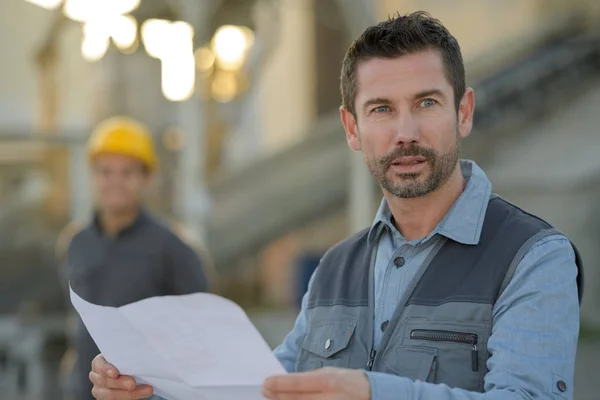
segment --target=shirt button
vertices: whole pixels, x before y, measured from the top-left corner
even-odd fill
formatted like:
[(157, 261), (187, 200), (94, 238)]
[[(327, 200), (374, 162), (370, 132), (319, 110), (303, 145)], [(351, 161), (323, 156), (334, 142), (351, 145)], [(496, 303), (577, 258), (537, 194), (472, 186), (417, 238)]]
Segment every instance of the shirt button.
[(381, 328), (380, 326), (382, 333), (383, 331), (384, 333), (387, 328), (389, 324), (389, 320), (384, 321), (381, 325)]
[(325, 343), (325, 349), (328, 350), (329, 350), (332, 344), (332, 340), (331, 339), (327, 339)]
[(557, 387), (560, 392), (565, 392), (567, 389), (567, 385), (565, 381), (561, 380), (560, 379), (557, 383)]
[(402, 267), (405, 263), (405, 261), (404, 257), (396, 257), (394, 260), (394, 265), (398, 268)]

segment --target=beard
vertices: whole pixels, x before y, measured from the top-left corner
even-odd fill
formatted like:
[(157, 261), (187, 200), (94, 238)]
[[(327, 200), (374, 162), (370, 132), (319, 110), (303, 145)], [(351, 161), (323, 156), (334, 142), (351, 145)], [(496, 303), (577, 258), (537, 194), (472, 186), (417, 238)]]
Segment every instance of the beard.
[[(415, 145), (411, 145), (403, 147), (399, 147), (390, 153), (378, 158), (369, 158), (365, 157), (366, 163), (373, 177), (380, 187), (398, 198), (415, 198), (424, 196), (434, 191), (447, 182), (455, 169), (460, 157), (460, 146), (457, 135), (457, 140), (455, 144), (448, 152), (440, 154), (432, 149), (422, 147)], [(403, 156), (419, 156), (425, 158), (425, 162), (429, 165), (429, 172), (417, 173), (395, 173), (392, 177), (387, 173), (394, 161)]]

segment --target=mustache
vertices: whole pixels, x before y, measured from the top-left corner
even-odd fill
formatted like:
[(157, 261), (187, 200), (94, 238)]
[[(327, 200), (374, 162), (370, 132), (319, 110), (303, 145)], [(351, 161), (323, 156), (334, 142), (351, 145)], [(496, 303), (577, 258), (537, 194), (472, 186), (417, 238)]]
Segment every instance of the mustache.
[(407, 156), (420, 156), (425, 158), (428, 160), (433, 160), (435, 157), (435, 151), (431, 149), (425, 148), (419, 146), (413, 145), (414, 146), (403, 147), (399, 147), (395, 149), (391, 152), (386, 155), (381, 157), (378, 161), (381, 166), (385, 167), (389, 167), (397, 158)]

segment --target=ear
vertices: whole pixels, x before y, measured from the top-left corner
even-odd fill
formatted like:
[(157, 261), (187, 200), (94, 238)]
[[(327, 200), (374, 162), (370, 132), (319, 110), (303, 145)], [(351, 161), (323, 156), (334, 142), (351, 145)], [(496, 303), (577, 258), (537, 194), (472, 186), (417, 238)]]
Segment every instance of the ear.
[(460, 137), (463, 138), (467, 137), (470, 133), (472, 129), (473, 124), (474, 106), (475, 108), (474, 99), (474, 90), (470, 87), (466, 89), (459, 106), (458, 115), (458, 128)]
[(347, 141), (350, 148), (355, 151), (361, 151), (361, 147), (359, 138), (358, 133), (358, 129), (356, 119), (353, 114), (342, 106), (340, 109), (340, 115), (341, 121), (344, 127)]

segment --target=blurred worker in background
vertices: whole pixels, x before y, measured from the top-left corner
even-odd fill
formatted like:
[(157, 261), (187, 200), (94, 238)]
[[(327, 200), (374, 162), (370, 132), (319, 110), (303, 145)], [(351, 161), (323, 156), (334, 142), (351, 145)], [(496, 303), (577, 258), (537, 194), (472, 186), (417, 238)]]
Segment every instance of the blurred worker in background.
[[(143, 198), (158, 164), (151, 135), (143, 125), (129, 118), (113, 117), (99, 124), (89, 139), (88, 152), (92, 175), (95, 209), (92, 220), (86, 224), (72, 223), (65, 228), (58, 240), (66, 251), (63, 258), (65, 280), (83, 298), (95, 304), (117, 307), (154, 296), (177, 295), (208, 291), (209, 287), (205, 258), (201, 261), (197, 253), (180, 238), (182, 230), (177, 228), (179, 235), (144, 209)], [(92, 385), (88, 377), (91, 361), (100, 352), (78, 316), (74, 348), (65, 357), (74, 363), (69, 386), (76, 400), (92, 399)]]

